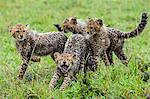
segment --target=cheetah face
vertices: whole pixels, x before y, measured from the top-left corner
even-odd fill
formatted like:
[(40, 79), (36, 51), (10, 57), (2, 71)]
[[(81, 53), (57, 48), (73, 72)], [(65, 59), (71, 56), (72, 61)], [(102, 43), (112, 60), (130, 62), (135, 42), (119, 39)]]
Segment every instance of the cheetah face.
[(94, 35), (98, 32), (100, 32), (101, 28), (103, 25), (103, 21), (100, 19), (89, 19), (87, 23), (86, 30), (87, 34), (89, 34), (89, 37)]
[(18, 24), (17, 25), (12, 27), (10, 30), (11, 33), (14, 38), (18, 41), (22, 41), (26, 39), (27, 38), (28, 30), (29, 32), (28, 27), (28, 25)]
[(70, 17), (66, 19), (63, 23), (62, 28), (63, 26), (63, 31), (66, 33), (74, 31), (74, 27), (75, 28), (77, 24), (77, 20), (76, 17)]
[(54, 57), (57, 64), (58, 64), (58, 68), (60, 68), (63, 73), (65, 73), (72, 67), (73, 63), (75, 60), (75, 55), (73, 54), (63, 53), (61, 54), (57, 52), (55, 54), (54, 52)]

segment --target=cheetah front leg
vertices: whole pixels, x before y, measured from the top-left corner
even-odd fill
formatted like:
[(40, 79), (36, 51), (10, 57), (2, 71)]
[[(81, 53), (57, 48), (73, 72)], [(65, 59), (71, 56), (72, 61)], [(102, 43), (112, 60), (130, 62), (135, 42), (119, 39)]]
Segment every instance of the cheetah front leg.
[(28, 65), (29, 62), (31, 57), (34, 45), (34, 43), (30, 44), (27, 44), (25, 47), (27, 48), (22, 48), (21, 51), (22, 60), (23, 62), (20, 69), (18, 78), (21, 79), (23, 79), (23, 77), (27, 69)]
[(21, 79), (23, 79), (23, 77), (27, 69), (29, 61), (31, 56), (31, 52), (23, 52), (25, 51), (21, 52), (23, 62), (20, 69), (18, 78)]
[(50, 82), (49, 86), (49, 90), (52, 91), (52, 90), (56, 84), (58, 80), (60, 77), (57, 72), (58, 71), (56, 71), (53, 76)]
[(87, 60), (86, 64), (87, 68), (88, 69), (94, 72), (97, 70), (98, 64), (98, 55), (95, 56), (93, 55), (94, 56), (90, 55)]
[(19, 73), (19, 74), (18, 78), (21, 79), (23, 79), (23, 77), (25, 73), (28, 66), (28, 63), (23, 63), (21, 66)]
[(68, 87), (71, 80), (71, 78), (68, 74), (68, 76), (64, 77), (64, 80), (60, 88), (61, 91), (63, 91)]
[(106, 66), (109, 66), (110, 64), (107, 51), (105, 49), (103, 55), (104, 53), (104, 60), (103, 60)]
[[(106, 51), (108, 59), (110, 63), (110, 65), (113, 65), (114, 64), (112, 54), (113, 56), (112, 50), (108, 50)], [(105, 64), (106, 65), (105, 59), (104, 56), (104, 52), (103, 50), (100, 54), (100, 56)]]
[(111, 66), (112, 65), (114, 64), (112, 54), (113, 56), (112, 50), (108, 50), (107, 53), (108, 58)]

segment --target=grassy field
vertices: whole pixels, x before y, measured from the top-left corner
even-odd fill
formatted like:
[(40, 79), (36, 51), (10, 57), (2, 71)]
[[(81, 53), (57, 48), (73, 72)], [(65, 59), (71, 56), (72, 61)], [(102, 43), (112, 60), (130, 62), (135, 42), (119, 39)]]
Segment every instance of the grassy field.
[[(0, 0), (0, 64), (0, 99), (17, 99), (32, 98), (36, 99), (40, 98), (43, 99), (47, 98), (48, 99), (52, 98), (57, 99), (67, 99), (76, 98), (97, 99), (101, 98), (105, 99), (120, 99), (124, 98), (127, 99), (131, 98), (136, 99), (145, 99), (146, 95), (150, 93), (150, 79), (145, 83), (141, 77), (144, 73), (137, 67), (143, 67), (150, 62), (150, 38), (150, 26), (149, 22), (143, 33), (139, 36), (135, 38), (126, 40), (124, 49), (127, 55), (130, 60), (128, 67), (124, 66), (119, 59), (118, 60), (114, 54), (115, 65), (106, 68), (101, 60), (99, 63), (99, 68), (95, 73), (89, 72), (88, 75), (88, 81), (89, 85), (82, 84), (82, 80), (83, 76), (81, 72), (80, 75), (79, 73), (77, 82), (73, 82), (69, 88), (66, 91), (62, 92), (59, 91), (58, 87), (62, 81), (60, 80), (57, 87), (50, 93), (48, 89), (48, 85), (50, 81), (56, 66), (55, 62), (48, 56), (47, 57), (43, 57), (40, 63), (34, 63), (30, 62), (30, 66), (29, 66), (24, 79), (22, 81), (18, 81), (17, 78), (18, 71), (20, 67), (21, 62), (21, 58), (19, 54), (16, 50), (14, 40), (8, 31), (8, 27), (16, 24), (17, 23), (30, 24), (30, 28), (39, 31), (39, 32), (56, 31), (55, 27), (52, 25), (55, 23), (60, 23), (69, 16), (75, 16), (79, 18), (85, 19), (88, 17), (96, 17), (101, 18), (105, 20), (105, 24), (119, 29), (125, 31), (130, 31), (135, 28), (138, 24), (142, 12), (147, 11), (150, 15), (150, 0)], [(33, 80), (28, 82), (29, 77), (32, 76)], [(147, 71), (150, 71), (149, 67)]]

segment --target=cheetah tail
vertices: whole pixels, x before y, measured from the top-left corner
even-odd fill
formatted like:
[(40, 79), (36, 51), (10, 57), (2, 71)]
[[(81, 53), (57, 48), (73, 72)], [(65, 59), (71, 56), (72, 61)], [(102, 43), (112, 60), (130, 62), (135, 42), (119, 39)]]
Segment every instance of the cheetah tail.
[(119, 33), (119, 36), (118, 34), (119, 38), (131, 38), (136, 36), (140, 34), (144, 29), (148, 21), (148, 14), (145, 12), (143, 12), (141, 18), (141, 20), (138, 26), (137, 27), (137, 28), (130, 32), (122, 33), (124, 32)]
[(57, 29), (58, 31), (62, 32), (63, 31), (60, 24), (53, 24)]

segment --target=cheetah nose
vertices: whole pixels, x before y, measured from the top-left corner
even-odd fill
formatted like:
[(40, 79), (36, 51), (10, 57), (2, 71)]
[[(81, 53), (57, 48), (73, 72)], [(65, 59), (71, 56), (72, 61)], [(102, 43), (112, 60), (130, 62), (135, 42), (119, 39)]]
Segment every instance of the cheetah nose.
[(19, 36), (22, 38), (23, 38), (23, 35)]
[(65, 60), (63, 63), (64, 64), (66, 64)]

